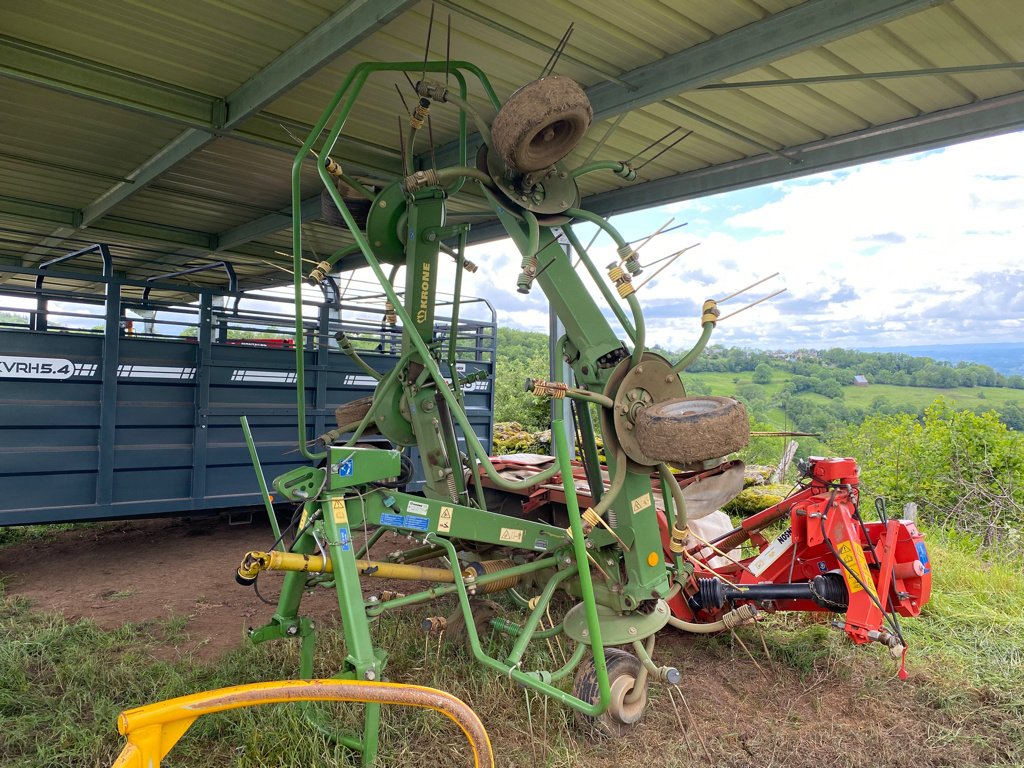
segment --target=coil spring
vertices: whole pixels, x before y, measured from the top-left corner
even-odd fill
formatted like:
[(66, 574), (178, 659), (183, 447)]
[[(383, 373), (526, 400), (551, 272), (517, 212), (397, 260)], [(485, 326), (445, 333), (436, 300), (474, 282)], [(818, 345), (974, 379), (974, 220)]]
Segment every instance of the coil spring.
[[(514, 560), (509, 559), (481, 561), (470, 563), (467, 570), (472, 571), (476, 577), (486, 574), (492, 574), (515, 566)], [(520, 580), (519, 575), (513, 575), (477, 587), (477, 594), (487, 594), (502, 591), (515, 586)]]

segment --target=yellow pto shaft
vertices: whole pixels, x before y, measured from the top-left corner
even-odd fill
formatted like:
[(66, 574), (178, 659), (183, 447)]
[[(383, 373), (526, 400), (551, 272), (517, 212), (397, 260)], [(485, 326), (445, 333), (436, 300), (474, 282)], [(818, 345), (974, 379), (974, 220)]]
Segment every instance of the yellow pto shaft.
[[(237, 578), (241, 583), (250, 584), (261, 571), (281, 571), (323, 573), (333, 573), (333, 565), (330, 559), (326, 559), (319, 555), (309, 555), (275, 551), (252, 551), (246, 554), (237, 572)], [(362, 560), (357, 560), (356, 564), (361, 574), (394, 579), (449, 583), (455, 582), (452, 571), (441, 568), (431, 568), (414, 565)]]

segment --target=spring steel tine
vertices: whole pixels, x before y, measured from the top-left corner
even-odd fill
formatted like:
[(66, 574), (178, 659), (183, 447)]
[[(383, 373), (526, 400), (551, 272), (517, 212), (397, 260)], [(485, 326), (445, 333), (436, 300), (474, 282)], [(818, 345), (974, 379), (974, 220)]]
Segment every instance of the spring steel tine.
[(588, 154), (584, 161), (580, 163), (580, 167), (589, 165), (596, 155), (601, 149), (613, 133), (619, 126), (625, 118), (628, 112), (621, 112), (609, 125), (601, 139), (597, 142)]
[(569, 26), (557, 45), (553, 50), (551, 55), (541, 72), (540, 78), (546, 77), (550, 75), (564, 51), (569, 38), (574, 30), (574, 22), (570, 22)]
[[(690, 222), (684, 222), (660, 231), (660, 234), (665, 234), (683, 227), (687, 226)], [(627, 243), (631, 245), (644, 239), (645, 238), (641, 237)]]
[(721, 304), (775, 277), (781, 273), (776, 272), (749, 285), (721, 299), (717, 300), (717, 304)]
[(425, 79), (426, 71), (426, 66), (429, 56), (432, 28), (435, 10), (435, 6), (432, 2), (428, 24), (428, 28), (425, 49), (423, 63), (423, 69), (421, 77), (421, 81)]
[(401, 115), (397, 116), (398, 122), (398, 128), (400, 147), (402, 165), (403, 169), (407, 167), (407, 163), (405, 141), (403, 133), (403, 126)]
[(661, 233), (675, 220), (673, 216), (669, 220), (653, 233), (644, 239), (642, 243), (633, 250), (637, 252), (652, 240), (656, 236)]
[(437, 167), (435, 146), (432, 131), (432, 122), (430, 114), (428, 112), (427, 117), (428, 139), (430, 145), (431, 165), (436, 172)]
[(645, 161), (634, 170), (638, 171), (654, 160), (673, 148), (695, 132), (691, 129), (682, 136)]
[(451, 56), (451, 15), (449, 12), (447, 19), (447, 33), (446, 46), (445, 69), (445, 81), (446, 87), (449, 83), (449, 68)]
[(721, 322), (757, 305), (777, 296), (787, 291), (787, 288), (783, 288), (773, 293), (761, 298), (742, 308), (725, 316), (718, 318), (717, 322)]
[[(643, 281), (634, 289), (638, 291), (645, 285), (652, 280), (662, 271), (672, 264), (674, 260), (687, 251), (697, 247), (701, 243), (696, 243), (678, 251), (661, 261), (668, 261)], [(648, 268), (654, 264), (647, 264)]]
[(676, 126), (663, 136), (647, 145), (627, 160), (625, 161), (626, 165), (630, 163), (638, 157), (653, 147), (656, 146), (668, 138), (681, 129), (681, 127)]
[[(594, 235), (584, 249), (583, 248), (584, 252), (589, 252), (590, 247), (592, 246), (603, 230), (599, 226)], [(582, 260), (582, 255), (578, 255), (577, 259), (573, 265), (574, 271), (579, 265)]]
[(397, 92), (402, 102), (404, 108), (407, 115), (411, 113), (409, 109), (408, 105), (404, 96), (401, 92), (399, 85), (395, 83), (396, 92)]

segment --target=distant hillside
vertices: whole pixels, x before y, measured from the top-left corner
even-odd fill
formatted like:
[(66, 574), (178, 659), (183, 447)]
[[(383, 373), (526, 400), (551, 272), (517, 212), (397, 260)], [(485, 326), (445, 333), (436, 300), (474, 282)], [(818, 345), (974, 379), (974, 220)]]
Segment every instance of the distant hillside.
[[(1002, 422), (1015, 431), (1024, 431), (1024, 374), (1003, 374), (987, 364), (972, 362), (948, 362), (932, 356), (917, 356), (893, 350), (878, 353), (839, 349), (774, 352), (712, 346), (683, 374), (689, 394), (729, 395), (744, 401), (759, 430), (795, 429), (823, 434), (846, 425), (861, 424), (868, 415), (907, 413), (919, 415), (940, 396), (960, 408), (976, 412), (995, 411)], [(547, 334), (499, 329), (495, 416), (497, 421), (517, 421), (530, 429), (543, 429), (548, 420), (548, 405), (523, 392), (523, 376), (547, 376)], [(994, 350), (1016, 347), (1024, 352), (1024, 344), (1010, 345), (971, 345), (976, 349)], [(672, 360), (683, 353), (658, 350)], [(855, 377), (868, 381), (868, 386), (855, 386)], [(919, 349), (943, 349), (937, 346)]]
[(975, 344), (927, 345), (894, 347), (864, 347), (860, 351), (882, 353), (903, 353), (918, 357), (928, 357), (938, 361), (954, 363), (971, 362), (988, 366), (1004, 375), (1024, 375), (1024, 343), (981, 343)]

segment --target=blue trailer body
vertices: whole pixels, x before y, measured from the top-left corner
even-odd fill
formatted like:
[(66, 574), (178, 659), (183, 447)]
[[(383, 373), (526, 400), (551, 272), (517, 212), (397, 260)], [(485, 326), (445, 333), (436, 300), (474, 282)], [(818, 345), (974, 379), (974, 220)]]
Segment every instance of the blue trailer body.
[[(49, 270), (33, 290), (23, 283), (0, 286), (0, 307), (7, 321), (0, 329), (0, 525), (124, 518), (204, 512), (262, 503), (238, 417), (247, 416), (267, 479), (306, 463), (297, 451), (294, 331), (291, 298), (157, 282), (144, 283)], [(372, 393), (376, 382), (336, 347), (335, 332), (343, 330), (369, 365), (382, 373), (390, 369), (402, 334), (388, 324), (385, 309), (363, 296), (352, 309), (327, 290), (322, 301), (311, 300), (304, 310), (307, 350), (305, 354), (306, 437), (310, 441), (335, 426), (334, 408)], [(483, 369), (487, 376), (464, 389), (470, 421), (485, 445), (491, 445), (495, 328), (489, 305), (479, 303), (490, 319), (460, 321), (457, 326), (460, 376)], [(435, 332), (441, 337), (450, 332), (450, 323), (440, 320)]]

